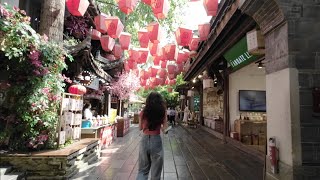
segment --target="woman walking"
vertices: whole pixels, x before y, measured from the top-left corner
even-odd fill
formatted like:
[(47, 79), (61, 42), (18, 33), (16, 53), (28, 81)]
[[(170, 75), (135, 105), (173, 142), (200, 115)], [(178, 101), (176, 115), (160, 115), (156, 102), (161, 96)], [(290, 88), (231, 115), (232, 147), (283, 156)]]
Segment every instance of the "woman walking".
[(139, 128), (143, 131), (143, 135), (140, 143), (139, 156), (139, 166), (137, 180), (148, 180), (149, 171), (151, 170), (151, 180), (160, 180), (163, 164), (163, 151), (162, 142), (160, 134), (160, 130), (164, 131), (167, 127), (167, 119), (166, 108), (164, 100), (160, 94), (156, 92), (151, 92), (146, 100), (146, 104), (140, 115)]

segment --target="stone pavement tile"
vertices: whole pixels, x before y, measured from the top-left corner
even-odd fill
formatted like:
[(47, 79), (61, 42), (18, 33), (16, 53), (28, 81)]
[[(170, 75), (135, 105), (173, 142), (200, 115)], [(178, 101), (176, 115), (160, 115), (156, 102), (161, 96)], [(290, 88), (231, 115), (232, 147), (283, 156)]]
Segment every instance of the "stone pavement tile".
[(130, 176), (130, 173), (117, 173), (116, 176), (114, 176), (113, 180), (128, 180)]
[(134, 165), (125, 165), (125, 164), (120, 168), (119, 172), (127, 172), (131, 173), (133, 171), (134, 167)]
[(174, 172), (175, 174), (176, 171), (175, 166), (173, 162), (174, 161), (170, 162), (165, 162), (164, 165), (164, 170), (165, 174), (167, 172)]
[(184, 177), (188, 178), (186, 177), (191, 177), (190, 171), (189, 170), (187, 166), (185, 165), (183, 166), (176, 166), (177, 174), (178, 174), (178, 178), (181, 179)]
[(113, 160), (110, 165), (111, 168), (121, 168), (125, 161), (126, 160)]
[(110, 165), (102, 165), (95, 167), (95, 168), (90, 171), (89, 170), (90, 174), (96, 175), (100, 175), (104, 174), (104, 172), (108, 169)]
[(177, 180), (178, 178), (177, 179), (177, 174), (175, 173), (166, 173), (165, 171), (164, 176), (164, 180)]
[(136, 180), (137, 174), (138, 173), (132, 173), (129, 178), (129, 180)]
[(99, 177), (105, 180), (110, 179), (112, 179), (116, 176), (120, 169), (118, 168), (109, 168), (103, 173), (105, 174), (101, 174)]
[(224, 180), (236, 180), (236, 176), (231, 172), (229, 170), (228, 172), (226, 168), (220, 165), (216, 165), (215, 167), (216, 171), (221, 179)]
[(137, 173), (138, 171), (139, 166), (138, 163), (134, 166), (133, 173)]
[(220, 180), (220, 178), (217, 172), (216, 171), (214, 166), (206, 165), (204, 166), (200, 166), (207, 178), (208, 176), (208, 179), (211, 179)]
[(186, 162), (182, 155), (180, 156), (174, 156), (174, 159), (175, 165), (186, 165)]

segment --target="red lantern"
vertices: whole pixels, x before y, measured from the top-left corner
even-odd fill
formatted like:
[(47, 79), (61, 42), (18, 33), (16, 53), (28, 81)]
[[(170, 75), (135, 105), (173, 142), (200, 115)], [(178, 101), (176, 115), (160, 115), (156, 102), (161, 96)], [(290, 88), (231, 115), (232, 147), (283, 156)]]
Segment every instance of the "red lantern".
[(149, 35), (148, 31), (144, 30), (139, 30), (138, 33), (138, 37), (140, 46), (143, 48), (148, 48), (149, 39)]
[(146, 86), (147, 81), (144, 79), (140, 79), (140, 85), (142, 86)]
[(176, 62), (177, 64), (181, 64), (186, 61), (188, 57), (186, 56), (184, 51), (177, 51), (177, 53), (175, 55)]
[(118, 17), (107, 17), (105, 20), (106, 28), (107, 26), (107, 31), (108, 35), (112, 37), (113, 38), (119, 38), (120, 34), (123, 30), (124, 26), (123, 25)]
[(142, 2), (148, 5), (151, 5), (151, 0), (142, 0)]
[(155, 16), (159, 19), (164, 19), (167, 15), (169, 11), (170, 7), (168, 0), (151, 0), (151, 4), (152, 10)]
[(167, 74), (167, 70), (162, 68), (163, 69), (159, 69), (158, 72), (158, 76), (161, 78), (166, 78)]
[(138, 50), (131, 49), (128, 51), (129, 55), (130, 59), (131, 59), (136, 62), (139, 62), (139, 59), (140, 55)]
[(158, 22), (154, 22), (150, 23), (147, 27), (147, 29), (149, 33), (149, 37), (150, 41), (154, 43), (158, 42), (159, 43), (161, 39), (162, 34), (162, 30), (161, 27)]
[(136, 69), (137, 69), (137, 63), (136, 62), (132, 60), (128, 60), (128, 64), (129, 68), (133, 70)]
[(218, 9), (218, 0), (203, 0), (203, 5), (205, 9), (208, 16), (216, 16)]
[(67, 0), (66, 3), (67, 8), (71, 15), (72, 14), (74, 16), (83, 16), (87, 10), (88, 6), (89, 8), (89, 4), (90, 4), (88, 0)]
[(115, 44), (115, 45), (113, 49), (113, 53), (116, 58), (120, 58), (122, 56), (123, 52), (122, 48), (121, 48), (120, 44)]
[(129, 72), (130, 70), (129, 63), (127, 62), (124, 63), (124, 68), (126, 72)]
[(178, 64), (177, 69), (179, 75), (181, 72), (183, 72), (184, 68), (184, 64)]
[(94, 18), (95, 26), (96, 24), (96, 29), (102, 33), (106, 33), (107, 32), (107, 28), (105, 22), (106, 17), (107, 19), (107, 15), (102, 13), (100, 14)]
[(149, 78), (150, 76), (149, 72), (145, 70), (141, 70), (140, 74), (140, 78), (145, 79), (145, 80)]
[(189, 45), (189, 49), (192, 51), (196, 51), (198, 48), (200, 40), (200, 38), (195, 37), (197, 38), (192, 38), (192, 39)]
[(82, 95), (86, 93), (86, 87), (83, 86), (79, 84), (75, 85), (71, 85), (68, 89), (68, 92), (72, 94), (75, 94)]
[(173, 74), (174, 73), (176, 69), (176, 65), (172, 64), (168, 64), (170, 65), (167, 65), (168, 72), (169, 74)]
[(198, 25), (198, 30), (200, 38), (200, 41), (203, 41), (207, 39), (210, 32), (210, 23), (204, 23), (206, 24), (202, 24)]
[(170, 80), (169, 85), (175, 85), (176, 84), (176, 80), (175, 79), (171, 79), (173, 80)]
[(161, 68), (166, 68), (167, 62), (168, 61), (161, 61)]
[(102, 48), (104, 51), (112, 51), (115, 44), (115, 40), (109, 36), (108, 35), (105, 35), (101, 36), (101, 41), (100, 39)]
[(145, 63), (146, 63), (146, 62), (148, 59), (149, 54), (149, 50), (147, 49), (141, 49), (137, 52), (139, 52), (139, 63), (142, 63), (140, 64)]
[(159, 52), (161, 48), (160, 49), (160, 44), (159, 43), (155, 43), (149, 42), (149, 46), (150, 54), (153, 56), (157, 55), (158, 53), (159, 55)]
[(169, 79), (166, 79), (165, 82), (166, 85), (169, 85), (169, 81), (170, 83)]
[(137, 0), (119, 0), (118, 2), (118, 6), (120, 10), (124, 13), (128, 15), (129, 13), (130, 15), (131, 11), (132, 13), (137, 4)]
[(170, 87), (167, 88), (168, 92), (172, 93), (170, 92), (172, 92), (172, 88)]
[(110, 61), (115, 61), (116, 59), (116, 57), (112, 54), (107, 54), (102, 56), (104, 57)]
[(168, 77), (170, 80), (174, 79), (176, 76), (175, 71), (173, 74), (169, 74)]
[(101, 36), (101, 32), (97, 31), (99, 30), (93, 29), (92, 28), (91, 35), (91, 39), (96, 40), (100, 40)]
[(157, 74), (159, 69), (157, 68), (151, 67), (151, 77), (156, 77)]
[(120, 35), (119, 42), (121, 46), (122, 49), (124, 50), (128, 50), (129, 48), (129, 47), (131, 40), (131, 34), (124, 32), (123, 31)]
[(193, 34), (192, 30), (184, 28), (180, 28), (180, 26), (175, 33), (177, 44), (183, 46), (188, 46), (190, 44)]
[(160, 60), (161, 62), (162, 58), (161, 56), (154, 56), (153, 62), (155, 66), (161, 65), (160, 64)]
[(174, 44), (170, 44), (166, 45), (163, 49), (163, 53), (166, 59), (169, 60), (174, 60), (176, 51), (176, 45)]

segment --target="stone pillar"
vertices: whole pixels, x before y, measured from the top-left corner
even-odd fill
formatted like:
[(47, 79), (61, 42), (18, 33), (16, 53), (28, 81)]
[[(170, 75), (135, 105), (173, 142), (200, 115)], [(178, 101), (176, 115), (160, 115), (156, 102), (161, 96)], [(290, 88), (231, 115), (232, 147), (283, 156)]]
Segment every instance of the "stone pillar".
[[(268, 179), (320, 179), (320, 157), (319, 153), (320, 145), (320, 118), (319, 113), (313, 111), (313, 104), (312, 89), (315, 87), (320, 87), (320, 35), (318, 31), (320, 27), (320, 8), (319, 1), (309, 1), (297, 0), (293, 1), (281, 0), (242, 0), (240, 9), (245, 13), (253, 17), (256, 21), (265, 36), (266, 54), (266, 80), (267, 102), (267, 137), (275, 137), (280, 153), (280, 165), (279, 174), (272, 174), (268, 167), (267, 170)], [(267, 159), (267, 167), (269, 166), (269, 159)]]

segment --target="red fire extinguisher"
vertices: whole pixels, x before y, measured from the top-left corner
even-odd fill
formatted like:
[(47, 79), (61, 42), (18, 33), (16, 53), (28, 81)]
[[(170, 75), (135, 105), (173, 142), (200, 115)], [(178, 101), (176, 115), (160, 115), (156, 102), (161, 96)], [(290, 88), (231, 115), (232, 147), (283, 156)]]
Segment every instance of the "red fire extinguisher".
[(271, 166), (271, 172), (275, 174), (278, 173), (278, 163), (279, 157), (278, 159), (279, 155), (278, 150), (276, 146), (276, 141), (275, 137), (270, 137), (269, 140), (269, 155)]

